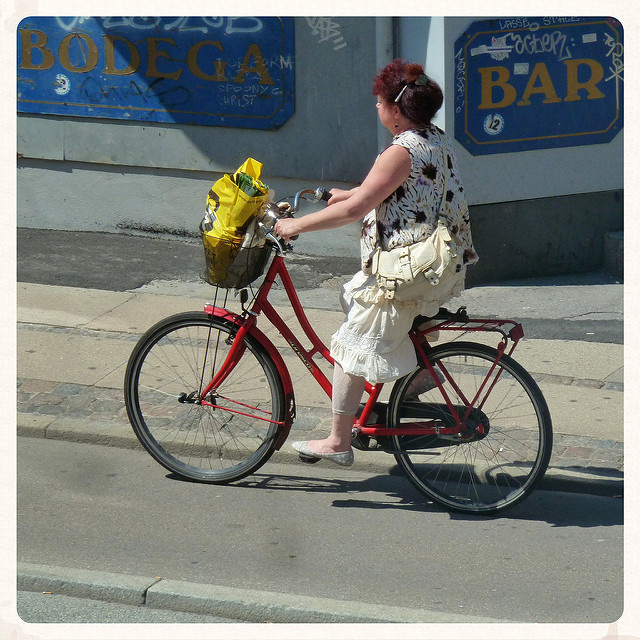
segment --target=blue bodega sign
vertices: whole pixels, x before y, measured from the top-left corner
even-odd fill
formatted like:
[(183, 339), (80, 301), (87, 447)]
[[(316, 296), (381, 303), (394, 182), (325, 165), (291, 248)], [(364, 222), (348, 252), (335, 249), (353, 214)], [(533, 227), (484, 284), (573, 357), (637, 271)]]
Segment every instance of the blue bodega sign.
[(623, 32), (621, 24), (613, 18), (519, 17), (475, 21), (455, 42), (455, 138), (474, 155), (478, 155), (610, 142), (623, 127)]
[(18, 29), (18, 111), (31, 113), (268, 129), (278, 128), (290, 118), (294, 111), (294, 18), (260, 17), (112, 17), (66, 18), (30, 17), (22, 20)]

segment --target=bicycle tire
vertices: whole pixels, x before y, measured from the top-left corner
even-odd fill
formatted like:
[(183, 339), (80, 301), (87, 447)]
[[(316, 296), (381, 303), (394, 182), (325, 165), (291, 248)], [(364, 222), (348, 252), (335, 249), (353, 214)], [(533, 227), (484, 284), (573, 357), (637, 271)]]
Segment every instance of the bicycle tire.
[[(529, 373), (510, 356), (503, 354), (492, 376), (499, 372), (497, 380), (481, 408), (472, 411), (465, 423), (464, 429), (457, 435), (391, 436), (392, 447), (397, 462), (412, 484), (427, 497), (451, 511), (489, 515), (494, 515), (512, 507), (524, 500), (536, 487), (546, 471), (552, 451), (552, 423), (548, 407), (540, 389)], [(490, 368), (498, 357), (498, 350), (485, 345), (465, 342), (455, 342), (436, 346), (428, 353), (429, 359), (459, 415), (463, 416)], [(389, 427), (397, 428), (402, 424), (420, 418), (434, 420), (443, 427), (456, 425), (456, 421), (426, 365), (422, 362), (413, 372), (395, 383), (389, 401)], [(462, 393), (454, 391), (453, 380)]]
[(152, 327), (140, 338), (129, 359), (124, 382), (125, 405), (131, 425), (139, 441), (153, 458), (167, 469), (184, 478), (212, 484), (223, 484), (240, 479), (254, 472), (264, 464), (272, 454), (285, 417), (285, 397), (282, 382), (275, 364), (262, 344), (249, 334), (244, 340), (244, 353), (228, 377), (208, 398), (214, 408), (193, 401), (212, 379), (217, 367), (224, 362), (238, 327), (234, 323), (200, 312), (187, 312), (168, 317)]

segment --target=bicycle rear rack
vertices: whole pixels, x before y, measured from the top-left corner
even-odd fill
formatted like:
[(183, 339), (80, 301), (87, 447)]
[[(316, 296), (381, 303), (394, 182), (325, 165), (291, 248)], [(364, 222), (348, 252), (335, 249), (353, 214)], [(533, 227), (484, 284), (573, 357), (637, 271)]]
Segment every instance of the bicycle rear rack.
[[(439, 312), (433, 317), (418, 316), (415, 320), (412, 329), (416, 334), (421, 335), (442, 331), (463, 332), (492, 332), (499, 333), (502, 337), (502, 342), (498, 348), (501, 353), (505, 351), (509, 339), (512, 343), (507, 355), (511, 355), (518, 343), (525, 336), (522, 324), (512, 320), (477, 318), (470, 318), (467, 313), (466, 306), (461, 306), (454, 313), (445, 308), (440, 308)], [(427, 321), (442, 321), (422, 331), (417, 327)], [(506, 327), (510, 327), (507, 331)]]

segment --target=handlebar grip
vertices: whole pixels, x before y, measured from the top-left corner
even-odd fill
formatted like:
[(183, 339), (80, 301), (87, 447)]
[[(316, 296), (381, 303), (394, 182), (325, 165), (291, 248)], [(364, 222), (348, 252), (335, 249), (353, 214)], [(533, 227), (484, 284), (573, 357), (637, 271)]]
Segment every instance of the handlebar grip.
[(324, 201), (328, 201), (332, 196), (332, 194), (328, 191), (324, 189), (322, 189), (321, 195), (320, 199)]
[[(290, 241), (294, 241), (298, 239), (299, 237), (299, 235), (295, 235), (297, 236), (292, 236), (290, 239)], [(293, 216), (293, 215), (289, 213), (290, 214), (286, 214), (285, 217), (292, 218)]]

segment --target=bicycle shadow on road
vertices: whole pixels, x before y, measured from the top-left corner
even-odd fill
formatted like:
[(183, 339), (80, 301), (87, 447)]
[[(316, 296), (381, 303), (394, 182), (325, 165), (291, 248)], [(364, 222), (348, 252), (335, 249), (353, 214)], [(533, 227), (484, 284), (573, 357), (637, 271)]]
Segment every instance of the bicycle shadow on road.
[[(445, 510), (429, 500), (412, 487), (404, 477), (392, 475), (381, 475), (363, 479), (321, 478), (302, 475), (278, 475), (256, 474), (234, 484), (247, 489), (260, 489), (340, 494), (345, 497), (334, 499), (330, 506), (345, 509), (392, 509), (402, 511), (415, 511), (427, 513), (441, 513)], [(555, 527), (593, 527), (622, 525), (624, 512), (623, 501), (620, 497), (615, 497), (560, 491), (537, 490), (520, 504), (498, 516), (480, 516), (449, 512), (451, 520), (479, 520), (496, 519), (523, 520), (547, 522)]]

